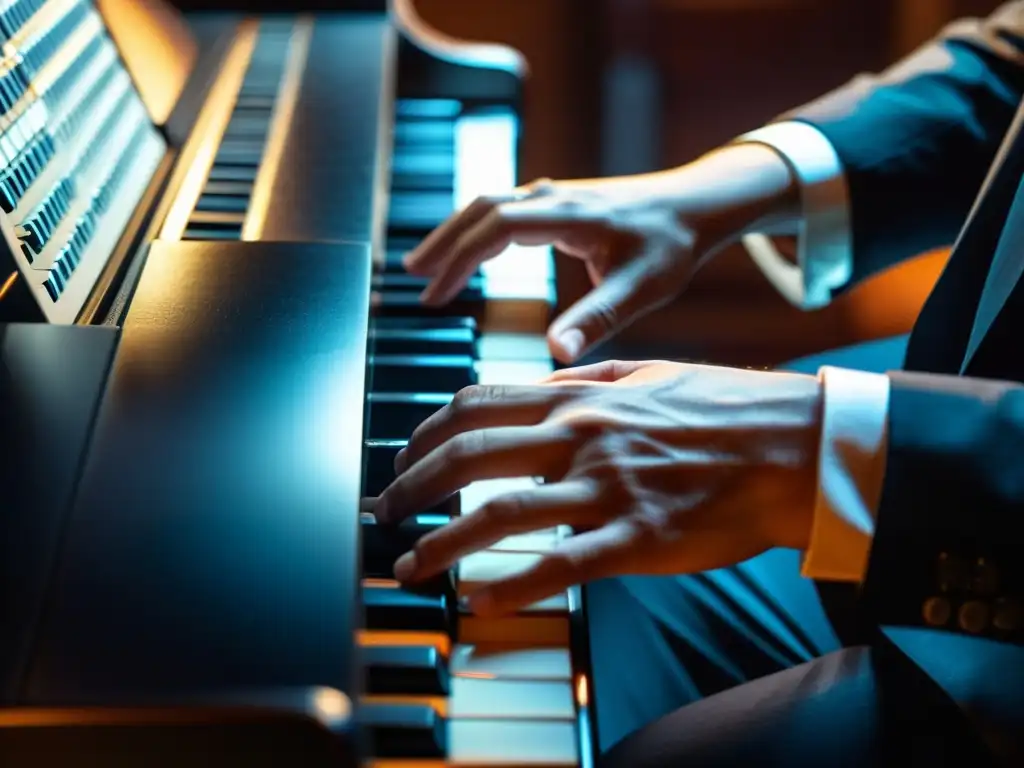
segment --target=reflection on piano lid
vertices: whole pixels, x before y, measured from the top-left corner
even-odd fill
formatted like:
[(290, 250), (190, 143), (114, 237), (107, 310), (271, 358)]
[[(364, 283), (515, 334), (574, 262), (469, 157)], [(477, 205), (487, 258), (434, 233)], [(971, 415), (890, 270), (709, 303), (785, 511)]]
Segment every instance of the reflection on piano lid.
[[(228, 764), (281, 765), (301, 747), (303, 765), (421, 768), (493, 766), (590, 767), (595, 743), (582, 591), (578, 587), (499, 620), (481, 620), (462, 611), (459, 598), (475, 587), (530, 566), (572, 532), (562, 527), (504, 539), (415, 591), (391, 580), (393, 558), (455, 515), (472, 514), (502, 494), (535, 482), (531, 477), (478, 482), (399, 528), (378, 526), (365, 514), (394, 475), (394, 457), (420, 423), (466, 385), (530, 383), (553, 370), (544, 335), (556, 291), (550, 249), (515, 247), (480, 267), (453, 305), (427, 309), (417, 301), (424, 282), (403, 272), (400, 259), (444, 219), (479, 195), (508, 193), (517, 183), (521, 57), (504, 46), (464, 43), (431, 30), (405, 1), (319, 15), (201, 16), (185, 22), (159, 0), (0, 0), (0, 319), (22, 323), (0, 327), (0, 416), (7, 412), (0, 438), (19, 461), (0, 463), (0, 581), (22, 587), (1, 603), (0, 664), (0, 743), (17, 745), (4, 766), (38, 766), (57, 753), (72, 767), (102, 758), (104, 766), (173, 765), (215, 750)], [(61, 415), (69, 425), (56, 452), (52, 432)]]

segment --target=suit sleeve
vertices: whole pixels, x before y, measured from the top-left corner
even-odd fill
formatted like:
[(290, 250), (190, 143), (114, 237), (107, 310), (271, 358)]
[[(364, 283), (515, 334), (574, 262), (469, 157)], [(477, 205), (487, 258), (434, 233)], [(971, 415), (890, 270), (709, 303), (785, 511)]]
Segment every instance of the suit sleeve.
[(865, 605), (879, 623), (941, 628), (1024, 644), (1024, 621), (1020, 610), (1024, 596), (1024, 565), (1019, 551), (1024, 522), (1024, 386), (1014, 383), (903, 372), (889, 373), (890, 385), (886, 467), (866, 577), (862, 587)]
[(860, 76), (844, 87), (779, 118), (807, 123), (818, 129), (835, 150), (844, 172), (849, 198), (853, 261), (847, 284), (852, 284), (901, 260), (955, 240), (1024, 94), (1024, 0), (1007, 3), (985, 20), (962, 20), (947, 27), (938, 38), (890, 69), (878, 75)]

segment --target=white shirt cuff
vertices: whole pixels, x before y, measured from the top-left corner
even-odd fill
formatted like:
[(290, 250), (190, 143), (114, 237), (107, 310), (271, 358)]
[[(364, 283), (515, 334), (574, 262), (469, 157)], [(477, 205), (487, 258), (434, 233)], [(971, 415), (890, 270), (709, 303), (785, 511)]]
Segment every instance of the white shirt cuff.
[(823, 366), (819, 373), (823, 385), (824, 401), (821, 442), (818, 460), (818, 485), (809, 546), (803, 561), (802, 572), (805, 577), (821, 580), (857, 582), (862, 580), (866, 571), (872, 543), (886, 462), (887, 426), (890, 387), (888, 377), (884, 375)]
[(755, 262), (785, 298), (802, 309), (815, 309), (829, 304), (833, 292), (848, 282), (852, 273), (852, 232), (850, 224), (849, 195), (841, 161), (829, 140), (815, 127), (806, 123), (790, 121), (773, 124), (740, 136), (735, 142), (753, 142), (768, 146), (780, 154), (790, 167), (799, 185), (803, 214), (798, 235), (797, 264), (786, 259), (767, 235), (756, 233), (744, 236), (742, 242)]

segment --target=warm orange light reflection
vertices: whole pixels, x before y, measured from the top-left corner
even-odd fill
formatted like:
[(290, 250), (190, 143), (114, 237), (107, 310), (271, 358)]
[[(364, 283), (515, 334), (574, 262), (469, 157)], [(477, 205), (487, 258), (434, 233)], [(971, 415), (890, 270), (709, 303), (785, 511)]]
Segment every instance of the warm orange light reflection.
[(528, 72), (527, 62), (520, 52), (505, 45), (459, 39), (446, 34), (426, 22), (417, 11), (414, 0), (391, 0), (389, 4), (393, 23), (399, 30), (418, 42), (423, 49), (439, 59), (456, 63), (467, 61), (477, 62), (478, 66), (483, 65), (515, 73), (521, 78), (526, 76)]
[(332, 688), (318, 688), (313, 697), (313, 705), (316, 717), (326, 723), (348, 720), (352, 713), (352, 707), (350, 699), (339, 691)]
[(575, 690), (575, 694), (577, 705), (580, 709), (587, 707), (589, 703), (589, 687), (588, 678), (581, 674), (577, 676)]
[(365, 588), (376, 588), (397, 589), (401, 587), (398, 580), (378, 578), (364, 578), (361, 585)]
[(138, 89), (144, 104), (154, 122), (161, 125), (165, 123), (173, 110), (191, 72), (198, 54), (198, 47), (182, 17), (166, 4), (149, 0), (97, 0), (97, 5)]
[(404, 631), (374, 631), (362, 630), (357, 633), (357, 644), (364, 647), (401, 646), (433, 646), (444, 656), (449, 656), (451, 651), (451, 640), (447, 635), (439, 633)]
[(14, 272), (9, 275), (2, 285), (0, 285), (0, 301), (9, 292), (19, 277), (19, 272)]
[(395, 706), (430, 706), (442, 717), (447, 717), (448, 709), (448, 699), (443, 697), (412, 696), (394, 695), (368, 695), (361, 698), (363, 704), (377, 704)]
[(480, 679), (493, 680), (498, 679), (497, 675), (492, 673), (478, 672), (463, 671), (455, 673), (456, 677), (472, 679)]

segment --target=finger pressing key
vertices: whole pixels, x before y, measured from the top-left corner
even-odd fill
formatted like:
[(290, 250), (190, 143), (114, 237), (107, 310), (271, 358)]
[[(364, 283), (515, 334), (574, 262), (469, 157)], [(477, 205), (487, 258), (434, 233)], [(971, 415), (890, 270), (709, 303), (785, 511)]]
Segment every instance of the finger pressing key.
[(406, 447), (396, 457), (395, 472), (403, 472), (412, 464), (449, 440), (462, 433), (494, 427), (517, 427), (535, 425), (547, 418), (554, 408), (573, 397), (578, 390), (570, 387), (558, 388), (546, 386), (512, 385), (476, 385), (462, 390), (455, 395), (451, 404), (438, 410), (421, 423), (412, 434)]
[(432, 530), (416, 540), (413, 550), (399, 558), (395, 565), (395, 578), (401, 581), (415, 581), (428, 578), (451, 567), (462, 557), (484, 549), (511, 535), (553, 528), (558, 525), (583, 525), (599, 500), (597, 484), (585, 478), (559, 483), (535, 486), (532, 490), (501, 495), (472, 513)]
[(374, 511), (375, 517), (382, 522), (396, 523), (438, 503), (475, 481), (505, 477), (523, 477), (540, 476), (559, 479), (567, 470), (572, 456), (572, 434), (563, 427), (503, 427), (463, 433), (441, 445), (400, 475), (378, 498)]
[(543, 556), (532, 566), (480, 588), (466, 597), (467, 608), (475, 614), (486, 617), (508, 614), (562, 592), (577, 584), (619, 574), (625, 558), (636, 555), (630, 551), (630, 545), (635, 545), (635, 532), (627, 525), (616, 522), (599, 529), (567, 538), (554, 550)]
[(452, 246), (466, 230), (485, 217), (496, 204), (512, 198), (507, 196), (500, 198), (479, 198), (435, 229), (412, 251), (403, 258), (403, 265), (411, 273), (424, 276), (431, 275), (443, 260)]

